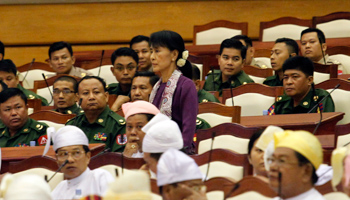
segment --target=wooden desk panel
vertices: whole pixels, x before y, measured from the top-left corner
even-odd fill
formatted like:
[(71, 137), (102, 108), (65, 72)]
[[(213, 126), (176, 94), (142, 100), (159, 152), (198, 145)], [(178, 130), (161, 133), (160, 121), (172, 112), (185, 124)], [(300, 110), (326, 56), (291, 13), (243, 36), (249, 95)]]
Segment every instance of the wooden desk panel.
[[(2, 162), (1, 169), (0, 173), (4, 173), (8, 171), (9, 171), (9, 163), (23, 160), (29, 158), (33, 156), (42, 155), (44, 151), (45, 146), (36, 146), (34, 147), (9, 147), (1, 148), (2, 154)], [(99, 153), (105, 148), (105, 144), (99, 143), (95, 143), (97, 144), (89, 144), (89, 147), (91, 152), (91, 156), (97, 155)], [(52, 146), (51, 146), (47, 154), (45, 155), (50, 157), (55, 158), (55, 153)]]
[[(255, 127), (264, 128), (270, 125), (278, 126), (284, 129), (295, 130), (304, 130), (308, 131), (312, 133), (314, 130), (320, 119), (320, 113), (311, 113), (309, 114), (287, 114), (283, 115), (261, 116), (241, 116), (241, 124), (248, 127)], [(319, 139), (324, 149), (333, 149), (335, 146), (334, 137), (336, 129), (336, 123), (342, 119), (345, 113), (339, 112), (332, 112), (330, 113), (323, 113), (323, 118), (320, 126), (315, 134)]]

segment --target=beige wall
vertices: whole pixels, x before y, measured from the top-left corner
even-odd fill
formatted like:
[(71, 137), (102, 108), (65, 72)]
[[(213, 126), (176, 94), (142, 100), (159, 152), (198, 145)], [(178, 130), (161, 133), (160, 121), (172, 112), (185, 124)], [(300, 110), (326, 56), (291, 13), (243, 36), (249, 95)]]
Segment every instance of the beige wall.
[[(44, 61), (47, 56), (48, 45), (54, 41), (65, 40), (75, 44), (82, 44), (74, 47), (74, 51), (85, 50), (108, 49), (116, 48), (124, 44), (137, 34), (148, 35), (157, 30), (170, 29), (176, 31), (182, 35), (186, 41), (191, 42), (193, 25), (206, 23), (214, 20), (223, 19), (239, 22), (249, 22), (248, 35), (253, 38), (259, 38), (259, 21), (268, 21), (284, 16), (293, 16), (310, 20), (313, 16), (320, 16), (339, 11), (348, 11), (350, 7), (350, 1), (344, 0), (315, 1), (307, 0), (259, 0), (244, 0), (240, 1), (199, 1), (177, 2), (143, 2), (76, 4), (26, 5), (0, 5), (0, 40), (8, 46), (5, 57), (13, 59), (18, 66), (29, 62), (35, 57), (37, 61)], [(96, 44), (106, 44), (100, 46)]]

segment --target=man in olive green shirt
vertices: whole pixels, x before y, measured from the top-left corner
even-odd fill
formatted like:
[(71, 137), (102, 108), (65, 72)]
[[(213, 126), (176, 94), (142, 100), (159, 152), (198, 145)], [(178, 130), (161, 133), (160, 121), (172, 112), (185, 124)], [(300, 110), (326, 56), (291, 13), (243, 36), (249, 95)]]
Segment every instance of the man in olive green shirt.
[(77, 115), (83, 112), (80, 107), (78, 107), (76, 103), (78, 99), (77, 95), (76, 94), (77, 80), (74, 78), (70, 76), (61, 76), (54, 81), (53, 86), (53, 95), (54, 105), (56, 109), (54, 109), (54, 111), (59, 112), (63, 114), (75, 114)]
[(219, 95), (222, 96), (222, 89), (227, 88), (234, 88), (247, 83), (255, 83), (242, 69), (245, 63), (246, 52), (246, 48), (239, 40), (231, 39), (226, 39), (221, 43), (220, 50), (220, 55), (218, 58), (218, 63), (220, 67), (220, 72), (218, 73), (212, 72), (208, 74), (203, 89), (207, 91), (219, 91)]
[[(268, 113), (269, 115), (282, 114), (288, 114), (305, 113), (312, 112), (310, 113), (323, 112), (334, 112), (335, 108), (334, 103), (331, 96), (326, 97), (326, 99), (321, 102), (322, 99), (330, 93), (322, 89), (314, 89), (313, 77), (314, 67), (312, 61), (305, 57), (297, 56), (287, 59), (283, 65), (283, 74), (284, 72), (283, 85), (285, 94), (279, 97), (275, 103), (269, 108)], [(318, 106), (314, 108), (317, 104)]]
[(283, 72), (282, 67), (284, 62), (290, 57), (297, 56), (299, 51), (299, 47), (296, 41), (288, 38), (280, 38), (276, 40), (274, 45), (271, 51), (271, 55), (270, 58), (272, 69), (274, 70), (275, 74), (275, 75), (266, 78), (266, 80), (262, 83), (269, 86), (283, 86)]
[(21, 90), (17, 88), (9, 88), (4, 90), (0, 94), (0, 117), (3, 123), (0, 127), (0, 147), (11, 147), (34, 146), (45, 145), (47, 140), (46, 132), (47, 126), (46, 124), (38, 122), (28, 117), (28, 113), (27, 98)]
[(109, 108), (107, 104), (109, 95), (106, 89), (106, 84), (102, 78), (95, 76), (86, 76), (80, 80), (78, 84), (78, 96), (81, 101), (81, 106), (84, 111), (85, 112), (77, 116), (66, 123), (68, 125), (74, 125), (82, 129), (89, 139), (89, 143), (105, 143), (107, 148), (111, 151), (123, 152), (126, 143), (125, 126), (125, 121), (122, 117), (115, 113)]
[(28, 100), (29, 99), (41, 99), (42, 103), (43, 106), (47, 106), (48, 104), (47, 100), (31, 91), (24, 88), (19, 84), (19, 78), (17, 75), (17, 69), (15, 65), (11, 60), (7, 59), (0, 61), (0, 80), (2, 80), (8, 87), (9, 88), (18, 88), (24, 93)]
[(192, 80), (194, 83), (195, 84), (198, 96), (198, 103), (205, 102), (216, 102), (220, 103), (220, 101), (212, 94), (202, 89), (201, 90), (200, 77), (200, 72), (197, 66), (193, 64), (192, 65)]

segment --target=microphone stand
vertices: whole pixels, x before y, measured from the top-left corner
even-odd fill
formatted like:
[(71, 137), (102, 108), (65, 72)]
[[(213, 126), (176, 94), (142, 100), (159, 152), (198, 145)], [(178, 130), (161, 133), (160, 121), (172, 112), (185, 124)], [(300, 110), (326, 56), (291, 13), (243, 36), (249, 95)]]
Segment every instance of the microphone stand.
[(23, 79), (22, 80), (23, 83), (24, 81), (26, 78), (26, 77), (31, 69), (34, 62), (35, 62), (35, 58), (33, 58), (32, 62), (30, 64), (30, 66), (29, 66), (27, 71)]
[(49, 105), (52, 103), (53, 99), (53, 95), (49, 87), (49, 85), (45, 76), (43, 72), (42, 74), (43, 78), (44, 79), (47, 86), (50, 94), (51, 96), (51, 102), (50, 100)]
[[(51, 179), (45, 180), (48, 182), (46, 183), (50, 182), (50, 181), (63, 167), (68, 163), (68, 159), (66, 160), (65, 161), (55, 172), (50, 178)], [(46, 179), (46, 177), (44, 178)]]
[(102, 53), (100, 63), (98, 75), (98, 78), (100, 76), (101, 68), (104, 54), (105, 50), (102, 50)]

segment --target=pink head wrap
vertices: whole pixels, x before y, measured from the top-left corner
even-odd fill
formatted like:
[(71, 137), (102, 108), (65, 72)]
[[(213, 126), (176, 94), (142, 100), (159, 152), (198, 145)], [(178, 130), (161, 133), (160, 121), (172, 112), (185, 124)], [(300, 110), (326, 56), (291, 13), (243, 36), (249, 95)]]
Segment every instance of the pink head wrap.
[(122, 109), (124, 113), (125, 117), (125, 119), (126, 121), (128, 117), (133, 115), (136, 114), (151, 114), (155, 115), (159, 113), (160, 112), (158, 108), (151, 103), (150, 103), (146, 101), (134, 101), (136, 102), (129, 103), (125, 103), (122, 105)]

